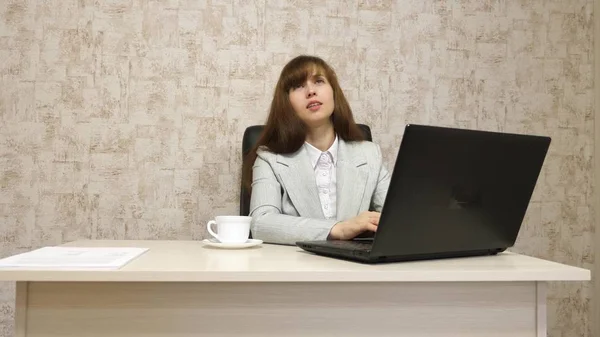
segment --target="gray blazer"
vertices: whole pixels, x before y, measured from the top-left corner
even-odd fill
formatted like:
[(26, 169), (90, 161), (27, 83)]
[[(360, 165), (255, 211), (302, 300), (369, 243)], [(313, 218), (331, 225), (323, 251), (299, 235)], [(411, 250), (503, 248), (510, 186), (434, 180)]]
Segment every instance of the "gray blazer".
[(253, 219), (251, 227), (253, 238), (260, 239), (266, 242), (293, 245), (296, 241), (309, 240), (326, 240), (330, 230), (337, 222), (347, 220), (370, 209), (380, 212), (382, 208), (389, 187), (390, 175), (382, 163), (382, 154), (379, 146), (374, 143), (366, 141), (358, 142), (346, 142), (339, 138), (336, 172), (337, 186), (336, 196), (337, 220), (326, 220), (322, 210), (314, 175), (307, 152), (303, 145), (296, 153), (283, 155), (259, 149), (257, 158), (253, 166), (253, 177), (250, 207), (250, 215)]

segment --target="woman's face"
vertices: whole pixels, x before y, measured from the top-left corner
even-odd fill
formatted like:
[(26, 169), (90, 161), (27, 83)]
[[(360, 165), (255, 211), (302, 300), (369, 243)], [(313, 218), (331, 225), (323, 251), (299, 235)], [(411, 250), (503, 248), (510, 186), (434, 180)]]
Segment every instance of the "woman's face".
[(294, 110), (301, 120), (309, 127), (316, 127), (327, 123), (331, 123), (331, 116), (335, 107), (333, 93), (333, 89), (325, 76), (313, 72), (305, 82), (296, 87), (290, 89), (289, 94), (290, 102)]

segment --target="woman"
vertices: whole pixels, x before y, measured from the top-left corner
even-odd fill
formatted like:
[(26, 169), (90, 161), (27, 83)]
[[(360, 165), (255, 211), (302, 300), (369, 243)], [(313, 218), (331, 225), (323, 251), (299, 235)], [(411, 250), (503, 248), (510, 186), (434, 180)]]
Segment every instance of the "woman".
[(251, 192), (250, 214), (253, 218), (251, 230), (254, 238), (261, 239), (266, 242), (293, 245), (296, 241), (313, 240), (350, 240), (361, 234), (375, 232), (379, 221), (379, 215), (387, 193), (390, 177), (382, 162), (380, 147), (371, 142), (365, 141), (361, 130), (354, 121), (350, 107), (340, 87), (335, 73), (331, 67), (319, 57), (302, 55), (292, 59), (283, 69), (276, 86), (266, 125), (256, 145), (246, 158), (252, 171), (244, 172), (244, 180)]

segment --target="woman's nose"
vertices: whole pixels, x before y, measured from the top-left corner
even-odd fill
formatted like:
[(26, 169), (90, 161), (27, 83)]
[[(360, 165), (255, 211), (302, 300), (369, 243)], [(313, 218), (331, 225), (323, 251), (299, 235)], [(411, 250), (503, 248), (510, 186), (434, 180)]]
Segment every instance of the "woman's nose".
[(315, 93), (314, 87), (310, 84), (306, 86), (307, 92), (307, 97), (310, 97), (314, 95)]

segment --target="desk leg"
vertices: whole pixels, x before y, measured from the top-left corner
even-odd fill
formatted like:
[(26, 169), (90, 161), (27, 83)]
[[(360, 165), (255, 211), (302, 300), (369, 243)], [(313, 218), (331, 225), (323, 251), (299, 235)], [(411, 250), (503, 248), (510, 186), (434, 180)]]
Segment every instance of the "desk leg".
[(537, 337), (547, 337), (547, 309), (546, 305), (547, 297), (547, 286), (545, 282), (538, 281), (536, 284), (536, 303)]
[[(418, 337), (432, 336), (457, 337), (545, 337), (545, 310), (544, 285), (533, 282), (495, 282), (351, 283), (297, 283), (293, 282), (257, 283), (223, 282), (219, 283), (103, 282), (62, 283), (58, 282), (31, 282), (27, 288), (26, 300), (20, 295), (21, 306), (26, 305), (25, 311), (27, 327), (18, 337), (148, 337), (197, 337), (229, 337), (233, 336), (256, 337), (272, 336), (311, 337), (339, 336), (350, 337), (378, 336), (401, 337), (405, 336)], [(23, 318), (18, 327), (26, 325)]]
[(27, 319), (28, 297), (28, 290), (29, 282), (16, 282), (16, 292), (15, 315), (15, 337), (27, 337), (27, 332), (26, 328), (27, 326)]

